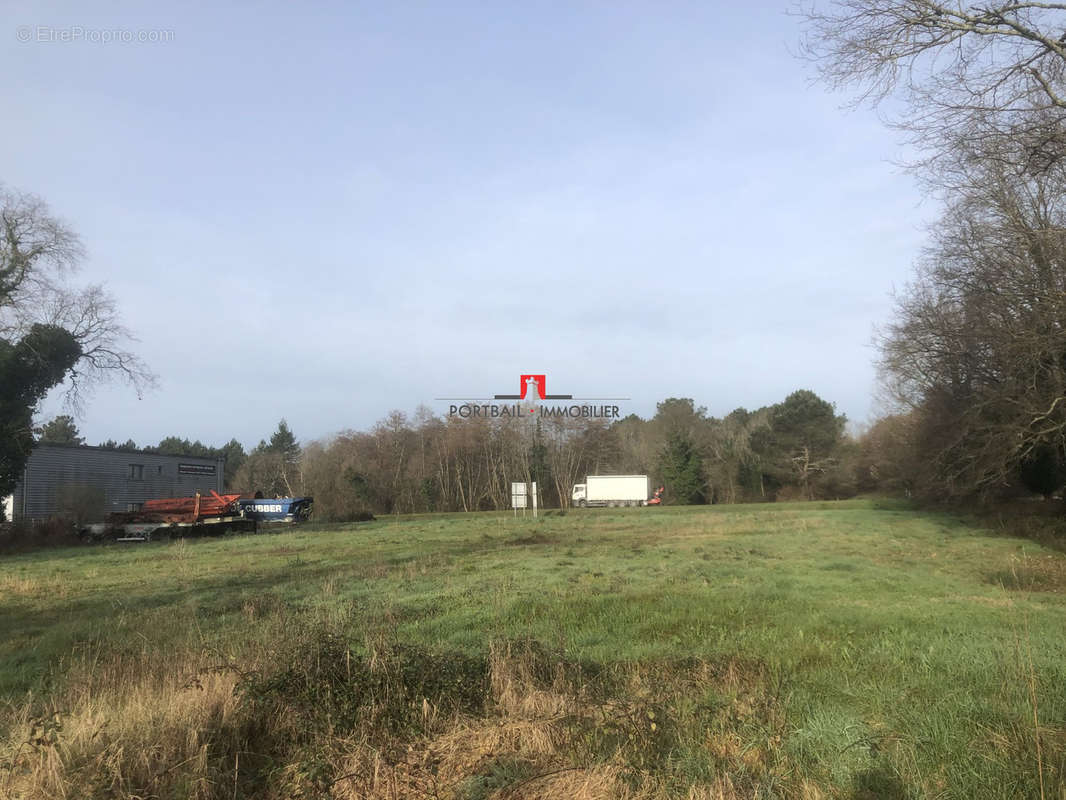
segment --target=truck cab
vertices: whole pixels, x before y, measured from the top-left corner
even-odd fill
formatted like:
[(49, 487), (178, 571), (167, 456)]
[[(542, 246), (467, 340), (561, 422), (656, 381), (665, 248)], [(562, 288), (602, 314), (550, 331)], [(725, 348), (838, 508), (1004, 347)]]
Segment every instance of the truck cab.
[(587, 488), (585, 483), (573, 485), (572, 493), (571, 504), (578, 507), (584, 507), (586, 504)]

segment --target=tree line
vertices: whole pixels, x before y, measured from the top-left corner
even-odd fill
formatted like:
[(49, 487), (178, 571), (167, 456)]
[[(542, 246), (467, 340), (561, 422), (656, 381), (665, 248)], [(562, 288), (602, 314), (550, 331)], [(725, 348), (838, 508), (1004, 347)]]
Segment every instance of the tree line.
[[(722, 503), (847, 497), (861, 489), (857, 476), (859, 445), (845, 434), (846, 418), (811, 391), (800, 390), (775, 405), (751, 411), (739, 408), (719, 420), (687, 398), (671, 398), (658, 403), (655, 415), (648, 420), (632, 415), (616, 421), (553, 417), (506, 419), (443, 417), (422, 406), (412, 417), (396, 410), (367, 431), (349, 431), (301, 445), (283, 418), (272, 435), (247, 452), (235, 438), (220, 448), (172, 435), (154, 446), (138, 448), (134, 442), (103, 442), (101, 446), (123, 450), (226, 459), (225, 486), (230, 491), (268, 496), (314, 495), (318, 519), (343, 520), (366, 514), (494, 510), (510, 508), (512, 481), (536, 481), (543, 506), (568, 508), (572, 486), (591, 474), (647, 474), (656, 485), (665, 485), (668, 504)], [(39, 441), (72, 445), (85, 443), (71, 417), (62, 415), (38, 428)]]
[[(614, 421), (572, 418), (465, 419), (441, 416), (422, 406), (412, 416), (395, 410), (366, 431), (349, 430), (301, 445), (283, 418), (273, 433), (248, 451), (235, 438), (218, 448), (177, 436), (166, 437), (157, 445), (140, 448), (133, 443), (102, 442), (102, 446), (122, 450), (225, 459), (225, 484), (227, 491), (268, 496), (314, 496), (318, 520), (341, 521), (373, 514), (508, 510), (511, 481), (537, 481), (542, 506), (569, 508), (572, 486), (593, 474), (648, 474), (654, 485), (666, 486), (665, 502), (679, 505), (841, 499), (869, 492), (930, 497), (938, 465), (921, 461), (931, 444), (915, 413), (888, 415), (854, 436), (846, 431), (846, 418), (833, 405), (809, 390), (798, 390), (779, 403), (754, 410), (739, 408), (718, 419), (688, 398), (670, 398), (658, 403), (649, 420), (633, 415)], [(1047, 465), (1036, 463), (1036, 468), (1016, 469), (1000, 491), (1051, 493), (1044, 476)], [(42, 442), (84, 444), (72, 419), (63, 415), (37, 429)]]
[(941, 208), (909, 285), (897, 295), (894, 317), (879, 335), (880, 367), (889, 413), (869, 430), (864, 451), (868, 469), (882, 485), (936, 501), (994, 500), (1030, 491), (1050, 497), (1066, 484), (1066, 35), (1066, 4), (1024, 2), (944, 3), (933, 0), (838, 0), (805, 9), (804, 51), (829, 86), (858, 88), (857, 102), (896, 99), (888, 118), (919, 153), (908, 167)]
[(299, 447), (285, 423), (273, 436), (251, 452), (235, 475), (235, 489), (283, 495), (314, 495), (318, 519), (348, 520), (368, 511), (376, 514), (509, 509), (511, 481), (535, 481), (544, 506), (567, 508), (573, 486), (590, 474), (648, 474), (654, 483), (665, 485), (667, 502), (682, 504), (849, 497), (861, 488), (856, 480), (859, 446), (845, 434), (846, 418), (814, 393), (803, 389), (788, 396), (781, 403), (752, 411), (741, 408), (718, 419), (688, 398), (671, 398), (658, 403), (655, 415), (648, 420), (632, 415), (616, 421), (539, 417), (508, 419), (443, 417), (422, 406), (412, 416), (395, 410), (367, 431), (346, 431)]

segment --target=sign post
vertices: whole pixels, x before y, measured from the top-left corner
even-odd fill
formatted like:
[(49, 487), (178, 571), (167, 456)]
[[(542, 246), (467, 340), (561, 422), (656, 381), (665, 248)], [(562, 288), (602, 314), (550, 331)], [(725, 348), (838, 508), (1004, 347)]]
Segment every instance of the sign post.
[(517, 511), (521, 507), (524, 517), (528, 506), (528, 485), (524, 482), (512, 482), (511, 487), (511, 499), (515, 517), (517, 517)]

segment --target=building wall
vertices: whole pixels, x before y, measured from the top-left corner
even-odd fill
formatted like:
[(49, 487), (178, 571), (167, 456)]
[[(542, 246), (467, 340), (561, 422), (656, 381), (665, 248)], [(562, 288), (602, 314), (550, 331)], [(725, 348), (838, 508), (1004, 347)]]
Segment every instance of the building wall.
[(224, 460), (128, 452), (98, 448), (39, 444), (34, 448), (14, 495), (13, 519), (18, 520), (41, 520), (69, 511), (71, 504), (88, 497), (93, 498), (91, 515), (132, 510), (148, 499), (192, 496), (196, 493), (222, 492)]

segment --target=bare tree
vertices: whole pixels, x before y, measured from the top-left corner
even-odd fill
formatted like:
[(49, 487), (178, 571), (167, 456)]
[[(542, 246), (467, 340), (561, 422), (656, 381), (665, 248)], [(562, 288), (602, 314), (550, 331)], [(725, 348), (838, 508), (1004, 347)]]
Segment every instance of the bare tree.
[(128, 382), (139, 393), (154, 385), (156, 378), (139, 357), (126, 348), (134, 338), (122, 323), (114, 300), (99, 284), (75, 289), (67, 284), (86, 253), (78, 236), (63, 222), (54, 216), (40, 198), (8, 189), (0, 185), (0, 338), (14, 341), (21, 338), (36, 324), (56, 326), (70, 332), (81, 347), (81, 356), (67, 377), (67, 401), (75, 407), (94, 385), (117, 376)]
[(81, 242), (64, 224), (52, 216), (44, 202), (35, 196), (13, 192), (0, 185), (0, 272), (0, 310), (9, 311), (22, 305), (74, 269), (84, 252)]
[[(1066, 4), (1037, 2), (947, 3), (930, 0), (840, 0), (804, 7), (799, 12), (806, 22), (801, 52), (816, 64), (820, 77), (833, 88), (858, 87), (858, 101), (877, 105), (892, 94), (905, 102), (901, 112), (892, 116), (891, 123), (911, 134), (911, 140), (927, 152), (930, 160), (922, 163), (925, 178), (944, 178), (954, 173), (949, 165), (946, 176), (928, 170), (930, 162), (953, 161), (960, 141), (970, 142), (971, 150), (987, 158), (1014, 153), (1019, 167), (1033, 171), (1066, 156)], [(1015, 143), (1014, 151), (1002, 150), (1004, 140)]]
[(822, 475), (829, 469), (837, 465), (837, 459), (829, 457), (818, 459), (812, 457), (812, 452), (809, 445), (803, 445), (796, 454), (791, 457), (791, 463), (801, 486), (805, 499), (810, 500), (815, 499), (812, 484), (815, 477)]
[(772, 409), (766, 407), (753, 413), (739, 407), (723, 418), (710, 420), (703, 447), (704, 465), (708, 480), (707, 495), (712, 502), (734, 503), (743, 501), (753, 488), (741, 486), (742, 475), (747, 477), (758, 476), (759, 488), (754, 494), (761, 498), (765, 496), (765, 488), (762, 484), (760, 458), (752, 445), (752, 439), (765, 434), (769, 429)]
[(881, 368), (901, 408), (918, 414), (918, 444), (925, 452), (936, 487), (951, 495), (986, 490), (1008, 482), (1019, 466), (1043, 447), (1066, 453), (1066, 195), (1066, 178), (1056, 169), (1036, 176), (1014, 175), (995, 163), (982, 166), (972, 182), (975, 187), (959, 195), (947, 206), (914, 281), (898, 299), (896, 319), (881, 335)]

